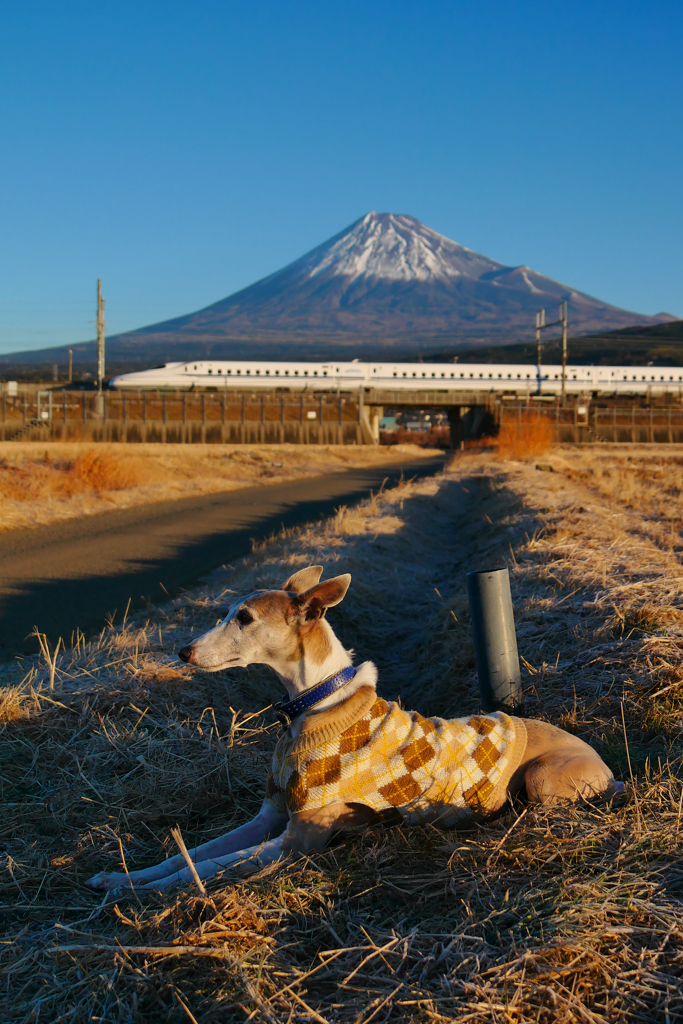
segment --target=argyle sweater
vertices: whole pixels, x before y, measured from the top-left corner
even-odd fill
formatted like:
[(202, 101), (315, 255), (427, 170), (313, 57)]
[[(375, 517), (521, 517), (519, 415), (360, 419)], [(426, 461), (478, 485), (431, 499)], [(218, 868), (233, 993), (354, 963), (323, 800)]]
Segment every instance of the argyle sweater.
[(287, 729), (277, 741), (265, 796), (280, 812), (290, 815), (340, 802), (359, 803), (394, 818), (396, 811), (408, 823), (432, 822), (448, 828), (491, 810), (523, 757), (526, 744), (525, 723), (500, 712), (451, 720), (423, 717), (377, 697), (373, 686), (363, 686), (339, 706), (307, 717), (295, 739)]

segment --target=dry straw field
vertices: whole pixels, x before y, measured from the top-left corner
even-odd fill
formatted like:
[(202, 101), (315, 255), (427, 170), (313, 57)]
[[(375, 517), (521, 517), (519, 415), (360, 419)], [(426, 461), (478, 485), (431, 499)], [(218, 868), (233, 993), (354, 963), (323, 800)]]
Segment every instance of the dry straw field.
[(333, 445), (239, 445), (125, 444), (95, 445), (79, 443), (0, 442), (0, 530), (45, 524), (58, 520), (94, 514), (112, 509), (262, 484), (275, 483), (391, 461), (435, 454), (411, 443), (380, 448)]
[[(51, 676), (48, 660), (3, 669), (2, 726), (3, 863), (0, 900), (6, 924), (2, 960), (0, 1019), (7, 1022), (356, 1022), (673, 1022), (683, 1019), (683, 788), (681, 779), (683, 624), (681, 585), (683, 451), (605, 448), (549, 451), (522, 461), (488, 450), (459, 453), (442, 476), (402, 485), (320, 523), (275, 538), (192, 593), (59, 654)], [(267, 708), (279, 695), (274, 679), (258, 668), (211, 676), (192, 672), (173, 657), (182, 641), (213, 623), (237, 593), (281, 583), (293, 569), (313, 562), (354, 574), (349, 596), (329, 617), (348, 646), (379, 664), (381, 693), (427, 713), (453, 716), (478, 709), (465, 589), (465, 571), (503, 563), (510, 567), (528, 712), (590, 739), (620, 778), (632, 781), (632, 798), (622, 807), (584, 805), (543, 811), (515, 804), (497, 821), (460, 833), (424, 828), (370, 829), (361, 836), (339, 837), (326, 852), (240, 879), (228, 874), (209, 883), (206, 897), (189, 885), (163, 894), (92, 894), (82, 880), (102, 868), (139, 867), (175, 851), (170, 831), (178, 823), (188, 847), (244, 821), (259, 805), (277, 728)]]

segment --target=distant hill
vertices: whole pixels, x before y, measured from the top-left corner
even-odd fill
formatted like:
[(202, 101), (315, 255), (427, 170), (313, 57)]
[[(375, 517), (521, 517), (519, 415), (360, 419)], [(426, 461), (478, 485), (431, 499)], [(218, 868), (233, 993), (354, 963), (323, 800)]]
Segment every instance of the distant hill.
[[(573, 364), (618, 365), (683, 365), (683, 320), (672, 320), (665, 323), (646, 327), (638, 326), (597, 334), (568, 338), (568, 363)], [(427, 361), (452, 362), (455, 357), (459, 362), (536, 363), (536, 346), (535, 341), (499, 346), (474, 346), (441, 348), (425, 353), (415, 351), (415, 357)], [(547, 363), (561, 363), (561, 341), (557, 338), (545, 338), (542, 359)]]
[[(572, 334), (586, 334), (618, 328), (649, 326), (671, 319), (665, 313), (653, 318), (619, 309), (523, 266), (509, 267), (464, 247), (406, 215), (369, 213), (351, 226), (281, 270), (232, 295), (197, 312), (107, 339), (107, 361), (111, 368), (201, 357), (245, 358), (399, 358), (411, 352), (470, 346), (492, 346), (532, 338), (536, 310), (544, 306), (552, 317), (560, 301), (567, 300)], [(0, 366), (20, 363), (65, 364), (67, 349), (63, 348), (0, 357)], [(94, 343), (73, 346), (75, 362), (94, 361)]]

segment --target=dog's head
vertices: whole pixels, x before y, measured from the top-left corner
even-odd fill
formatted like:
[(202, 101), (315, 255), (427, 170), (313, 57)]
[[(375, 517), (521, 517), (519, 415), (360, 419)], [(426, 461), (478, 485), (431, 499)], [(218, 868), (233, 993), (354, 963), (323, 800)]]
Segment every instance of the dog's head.
[(311, 566), (292, 575), (280, 590), (254, 592), (234, 604), (225, 618), (212, 629), (178, 651), (181, 660), (206, 671), (214, 671), (260, 663), (276, 666), (301, 660), (307, 653), (322, 664), (330, 643), (320, 626), (327, 608), (339, 604), (343, 600), (352, 579), (348, 573), (319, 583), (322, 566)]

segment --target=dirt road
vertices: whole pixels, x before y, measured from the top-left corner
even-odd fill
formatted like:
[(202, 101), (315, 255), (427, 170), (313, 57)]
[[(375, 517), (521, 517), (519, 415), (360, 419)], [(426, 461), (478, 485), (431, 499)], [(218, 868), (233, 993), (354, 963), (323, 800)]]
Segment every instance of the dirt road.
[(132, 608), (149, 598), (158, 602), (166, 593), (173, 595), (216, 567), (249, 552), (251, 539), (331, 513), (337, 505), (357, 501), (388, 479), (390, 483), (404, 476), (428, 476), (442, 467), (445, 458), (435, 458), (354, 470), (284, 484), (256, 487), (143, 506), (26, 530), (14, 530), (0, 535), (0, 661), (36, 651), (35, 641), (26, 639), (35, 625), (54, 642), (61, 635), (67, 643), (77, 627), (87, 632), (100, 628), (109, 613), (122, 614), (130, 598)]

